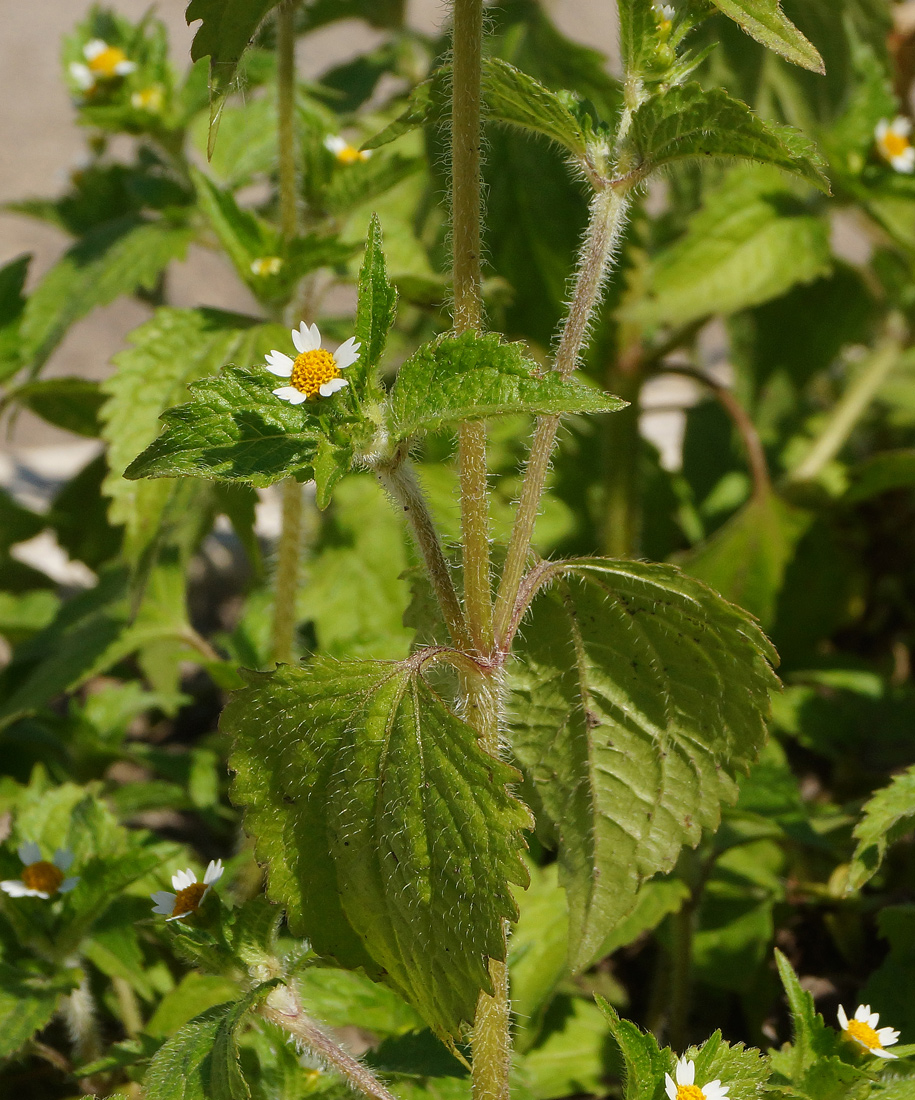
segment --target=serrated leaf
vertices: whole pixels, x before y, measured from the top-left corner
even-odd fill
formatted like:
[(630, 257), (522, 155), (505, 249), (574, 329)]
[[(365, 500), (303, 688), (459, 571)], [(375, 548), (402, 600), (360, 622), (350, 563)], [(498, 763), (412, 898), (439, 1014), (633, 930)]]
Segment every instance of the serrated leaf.
[(776, 660), (774, 650), (749, 616), (671, 566), (583, 559), (547, 567), (544, 576), (562, 578), (558, 590), (539, 596), (517, 645), (518, 659), (512, 666), (508, 712), (515, 753), (535, 784), (559, 849), (560, 872), (570, 903), (570, 964), (575, 971), (591, 964), (617, 923), (632, 910), (641, 881), (672, 867), (683, 844), (697, 844), (703, 831), (718, 826), (721, 801), (736, 798), (735, 773), (748, 767), (765, 741), (768, 693), (777, 683), (768, 662)]
[(60, 977), (54, 980), (25, 972), (0, 962), (0, 1057), (7, 1057), (21, 1048), (32, 1036), (49, 1022), (57, 1010), (62, 995), (70, 992), (76, 983)]
[(188, 227), (172, 225), (165, 220), (151, 221), (128, 215), (93, 230), (69, 250), (50, 270), (29, 298), (21, 321), (22, 363), (37, 372), (63, 337), (69, 326), (99, 306), (106, 305), (123, 295), (135, 293), (139, 289), (152, 290), (163, 271), (172, 260), (183, 258), (193, 233)]
[(796, 284), (808, 283), (829, 273), (832, 266), (829, 222), (811, 214), (778, 186), (779, 182), (767, 173), (738, 169), (728, 175), (722, 185), (706, 195), (702, 209), (691, 218), (685, 234), (654, 259), (646, 275), (644, 295), (625, 305), (622, 315), (644, 325), (684, 325), (714, 314), (726, 315), (779, 297)]
[(194, 1018), (157, 1052), (144, 1079), (144, 1094), (148, 1100), (248, 1100), (250, 1092), (241, 1071), (236, 1038), (237, 1031), (252, 1008), (264, 998), (277, 983), (269, 982), (256, 987), (240, 1000), (219, 1005)]
[(306, 668), (281, 667), (272, 673), (247, 675), (249, 687), (233, 695), (220, 727), (233, 738), (234, 800), (245, 807), (246, 829), (255, 837), (257, 857), (268, 864), (270, 897), (285, 905), (293, 934), (306, 936), (319, 954), (332, 956), (348, 968), (364, 967), (370, 975), (382, 975), (440, 1035), (457, 1037), (464, 1023), (472, 1020), (479, 991), (490, 986), (486, 958), (505, 958), (504, 922), (518, 915), (507, 884), (525, 884), (521, 832), (529, 823), (527, 811), (505, 789), (517, 773), (480, 749), (474, 731), (443, 704), (412, 664), (316, 659)]
[(688, 159), (735, 158), (771, 165), (804, 180), (820, 190), (829, 193), (829, 184), (821, 169), (821, 161), (812, 143), (798, 131), (784, 126), (776, 127), (764, 122), (744, 104), (721, 89), (706, 90), (695, 82), (669, 88), (645, 101), (634, 113), (627, 141), (627, 149), (632, 162), (629, 171), (637, 178), (644, 178), (665, 165)]
[(746, 1047), (741, 1043), (731, 1045), (723, 1040), (720, 1031), (716, 1031), (701, 1047), (689, 1050), (686, 1055), (694, 1062), (696, 1084), (701, 1086), (717, 1079), (727, 1087), (729, 1100), (756, 1100), (763, 1091), (763, 1087), (768, 1078), (768, 1066), (759, 1049)]
[(648, 61), (656, 54), (659, 43), (658, 36), (659, 10), (653, 0), (619, 0), (620, 48), (625, 74), (630, 77), (638, 77)]
[(737, 23), (747, 33), (762, 44), (797, 65), (821, 74), (825, 72), (823, 60), (818, 51), (788, 19), (781, 10), (780, 0), (711, 0), (717, 8)]
[(328, 211), (339, 219), (351, 214), (357, 207), (364, 206), (383, 196), (423, 167), (423, 159), (395, 154), (357, 161), (351, 164), (337, 167), (324, 193), (324, 202)]
[(195, 62), (206, 56), (210, 57), (211, 91), (215, 95), (224, 92), (231, 81), (241, 57), (264, 18), (280, 0), (191, 0), (186, 11), (187, 24), (202, 20), (191, 45), (191, 58)]
[(381, 225), (377, 215), (373, 215), (370, 223), (363, 262), (360, 270), (358, 286), (358, 300), (355, 329), (356, 339), (361, 343), (359, 360), (349, 369), (358, 378), (368, 378), (377, 366), (384, 351), (388, 335), (396, 317), (397, 291), (388, 280)]
[(915, 766), (893, 777), (889, 785), (878, 791), (863, 807), (861, 819), (855, 827), (854, 835), (858, 842), (849, 870), (847, 888), (849, 892), (860, 889), (878, 870), (890, 845), (915, 828)]
[(669, 1053), (660, 1049), (654, 1036), (641, 1030), (633, 1023), (620, 1017), (605, 999), (599, 996), (594, 999), (606, 1018), (611, 1033), (623, 1056), (625, 1067), (624, 1095), (626, 1100), (655, 1100), (662, 1095), (665, 1074), (670, 1066)]
[(704, 543), (689, 553), (678, 558), (678, 565), (686, 572), (704, 582), (725, 598), (740, 606), (759, 619), (764, 629), (770, 629), (774, 623), (777, 601), (788, 568), (799, 542), (814, 520), (812, 514), (793, 507), (770, 492), (754, 498)]
[(542, 134), (566, 148), (578, 158), (587, 159), (587, 137), (578, 119), (561, 96), (551, 91), (538, 81), (500, 58), (487, 58), (483, 64), (483, 92), (486, 117), (492, 120)]
[(776, 948), (775, 957), (778, 970), (786, 995), (792, 1019), (793, 1041), (771, 1056), (773, 1069), (783, 1074), (790, 1080), (800, 1080), (806, 1070), (819, 1059), (832, 1054), (839, 1040), (837, 1034), (825, 1026), (821, 1015), (816, 1012), (812, 995), (802, 988), (797, 976), (785, 955)]
[(542, 372), (534, 362), (526, 357), (521, 344), (503, 344), (497, 334), (479, 335), (467, 333), (457, 337), (445, 337), (422, 347), (401, 366), (390, 395), (387, 413), (389, 429), (394, 438), (405, 439), (421, 431), (433, 430), (443, 424), (520, 412), (542, 415), (577, 412), (609, 412), (623, 408), (626, 402), (576, 381), (563, 381), (558, 372)]
[(322, 434), (321, 411), (318, 402), (293, 407), (271, 393), (278, 383), (266, 369), (256, 371), (227, 367), (216, 377), (190, 384), (193, 401), (164, 412), (165, 431), (125, 469), (125, 478), (196, 476), (213, 480), (238, 481), (258, 487), (270, 485), (289, 476), (311, 477), (318, 441)]
[(234, 357), (248, 363), (258, 337), (250, 319), (213, 310), (184, 310), (164, 308), (128, 336), (131, 346), (114, 356), (115, 373), (101, 385), (108, 399), (101, 413), (110, 472), (103, 489), (110, 502), (110, 522), (124, 527), (127, 559), (137, 563), (147, 545), (155, 538), (174, 487), (164, 482), (138, 482), (126, 480), (123, 473), (140, 451), (156, 439), (163, 411), (185, 398), (188, 383), (214, 374)]
[(402, 114), (377, 135), (362, 145), (363, 150), (376, 150), (430, 121), (444, 117), (450, 101), (448, 91), (451, 79), (451, 66), (443, 66), (435, 71), (431, 77), (415, 86), (411, 91), (406, 108)]
[(659, 926), (666, 916), (678, 912), (690, 895), (689, 887), (679, 878), (671, 878), (648, 881), (642, 885), (637, 895), (634, 908), (613, 930), (611, 934), (601, 947), (598, 954), (603, 957), (633, 942), (641, 936)]

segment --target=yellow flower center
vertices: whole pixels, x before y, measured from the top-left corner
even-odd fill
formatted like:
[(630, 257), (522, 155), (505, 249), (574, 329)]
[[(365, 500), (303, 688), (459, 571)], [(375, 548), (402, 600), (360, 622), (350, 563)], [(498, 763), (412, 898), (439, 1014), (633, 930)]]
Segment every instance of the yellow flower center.
[(266, 276), (278, 274), (283, 265), (283, 260), (279, 257), (264, 257), (256, 259), (252, 262), (251, 267), (252, 272), (259, 276)]
[(322, 385), (340, 376), (334, 356), (325, 350), (319, 349), (300, 354), (295, 358), (291, 379), (291, 385), (311, 399), (317, 396)]
[(367, 153), (363, 152), (348, 144), (339, 151), (336, 155), (339, 162), (347, 165), (368, 159)]
[(22, 874), (22, 881), (28, 889), (38, 891), (50, 895), (57, 892), (64, 879), (64, 873), (52, 863), (45, 861), (38, 861), (25, 867)]
[(678, 1085), (676, 1100), (705, 1100), (702, 1089), (694, 1085)]
[(157, 113), (163, 107), (163, 94), (161, 89), (156, 87), (151, 87), (134, 93), (131, 99), (131, 103), (135, 108), (148, 111), (152, 113)]
[(120, 48), (108, 46), (89, 61), (88, 66), (92, 72), (102, 77), (110, 79), (118, 75), (116, 71), (118, 66), (128, 58)]
[(884, 1049), (875, 1030), (866, 1023), (855, 1019), (851, 1019), (848, 1024), (847, 1031), (851, 1037), (870, 1049)]
[(201, 882), (196, 882), (177, 893), (174, 907), (172, 913), (172, 917), (176, 917), (197, 911), (207, 889), (207, 885)]
[(898, 134), (892, 130), (888, 130), (882, 139), (882, 143), (888, 158), (892, 159), (901, 155), (909, 148), (909, 141), (907, 137)]

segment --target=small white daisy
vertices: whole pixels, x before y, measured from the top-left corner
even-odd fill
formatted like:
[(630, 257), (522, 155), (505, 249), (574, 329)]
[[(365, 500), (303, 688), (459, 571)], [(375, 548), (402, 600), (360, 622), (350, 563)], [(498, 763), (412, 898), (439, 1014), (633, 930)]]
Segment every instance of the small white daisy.
[(675, 9), (672, 4), (661, 3), (656, 5), (657, 10), (662, 19), (667, 22), (672, 22), (675, 17)]
[(339, 346), (336, 352), (332, 354), (321, 347), (321, 335), (316, 324), (307, 327), (303, 321), (299, 327), (291, 332), (292, 340), (299, 354), (294, 359), (279, 351), (273, 350), (267, 355), (266, 363), (268, 370), (279, 377), (290, 379), (291, 385), (273, 390), (274, 395), (294, 405), (298, 405), (309, 399), (330, 396), (350, 384), (338, 373), (358, 361), (360, 344), (352, 337)]
[(164, 95), (163, 90), (159, 85), (154, 85), (131, 94), (131, 104), (135, 109), (145, 111), (151, 114), (157, 114), (161, 112), (164, 102)]
[(158, 891), (150, 896), (155, 903), (153, 912), (160, 915), (166, 915), (168, 921), (182, 919), (197, 911), (209, 891), (210, 887), (220, 879), (224, 870), (221, 859), (209, 863), (202, 882), (198, 881), (190, 869), (176, 872), (172, 877), (172, 885), (176, 893)]
[(853, 1019), (849, 1020), (843, 1006), (840, 1004), (837, 1015), (840, 1025), (847, 1037), (858, 1043), (875, 1056), (885, 1059), (894, 1059), (898, 1056), (883, 1049), (898, 1042), (899, 1032), (889, 1027), (877, 1029), (879, 1013), (872, 1013), (869, 1005), (859, 1005)]
[(897, 172), (909, 174), (915, 172), (915, 150), (910, 141), (912, 123), (907, 117), (898, 116), (891, 122), (883, 118), (877, 125), (875, 131), (875, 141), (880, 154)]
[(260, 277), (275, 275), (279, 273), (283, 265), (282, 258), (275, 256), (269, 256), (267, 257), (259, 257), (252, 261), (250, 268), (253, 274)]
[(349, 164), (370, 159), (373, 150), (359, 150), (339, 135), (328, 135), (324, 141), (325, 148), (333, 154), (341, 164)]
[(700, 1087), (695, 1084), (695, 1063), (684, 1056), (676, 1063), (675, 1074), (676, 1080), (669, 1074), (665, 1074), (665, 1091), (670, 1100), (726, 1100), (729, 1090), (729, 1086), (722, 1086), (719, 1079)]
[(54, 853), (53, 862), (42, 861), (40, 847), (33, 842), (25, 842), (18, 847), (18, 854), (24, 866), (20, 880), (5, 880), (0, 883), (0, 889), (11, 897), (35, 897), (47, 900), (56, 893), (65, 893), (73, 890), (79, 881), (79, 876), (65, 877), (74, 859), (73, 853), (65, 849), (59, 849)]
[(88, 91), (93, 88), (99, 80), (109, 80), (130, 74), (136, 70), (136, 64), (128, 59), (123, 50), (115, 46), (110, 46), (101, 39), (92, 39), (83, 46), (83, 54), (87, 63), (74, 62), (69, 66), (70, 75), (81, 90)]

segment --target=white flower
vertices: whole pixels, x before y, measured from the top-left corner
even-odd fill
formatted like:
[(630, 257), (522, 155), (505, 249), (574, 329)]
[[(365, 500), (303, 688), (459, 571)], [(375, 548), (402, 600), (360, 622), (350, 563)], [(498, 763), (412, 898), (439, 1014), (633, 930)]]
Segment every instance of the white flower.
[(902, 116), (897, 116), (891, 123), (884, 118), (876, 125), (875, 136), (877, 148), (881, 155), (898, 172), (910, 174), (915, 172), (915, 151), (909, 139), (912, 127), (911, 120)]
[(131, 104), (135, 109), (145, 111), (151, 114), (158, 114), (162, 109), (164, 102), (164, 96), (162, 88), (156, 84), (132, 93), (131, 98)]
[(847, 1037), (860, 1044), (872, 1054), (883, 1059), (894, 1059), (898, 1056), (883, 1049), (898, 1042), (899, 1032), (889, 1027), (885, 1027), (877, 1030), (880, 1015), (876, 1012), (872, 1013), (869, 1005), (859, 1005), (852, 1020), (847, 1017), (844, 1006), (840, 1005), (837, 1013), (839, 1022)]
[(684, 1056), (676, 1063), (675, 1074), (676, 1080), (669, 1074), (665, 1074), (665, 1090), (670, 1100), (726, 1100), (729, 1090), (729, 1086), (722, 1086), (719, 1079), (700, 1087), (695, 1084), (695, 1064)]
[(69, 66), (70, 75), (79, 88), (84, 91), (94, 88), (98, 80), (109, 80), (132, 73), (136, 70), (136, 64), (128, 59), (123, 50), (115, 46), (110, 46), (102, 39), (92, 39), (83, 46), (83, 54), (87, 63), (74, 62)]
[(196, 877), (190, 869), (176, 872), (172, 877), (172, 885), (176, 893), (158, 891), (150, 896), (155, 903), (153, 912), (160, 915), (166, 915), (168, 921), (181, 919), (197, 911), (209, 891), (210, 887), (220, 879), (224, 870), (221, 859), (209, 863), (202, 882), (197, 881)]
[(33, 842), (25, 842), (18, 847), (18, 854), (24, 866), (21, 880), (5, 880), (0, 883), (0, 889), (11, 897), (38, 897), (46, 900), (56, 893), (65, 893), (73, 890), (79, 881), (79, 876), (64, 877), (74, 860), (73, 853), (65, 849), (59, 849), (54, 853), (53, 862), (42, 861), (39, 846)]
[(661, 3), (656, 6), (662, 19), (668, 22), (672, 22), (675, 17), (675, 10), (672, 4)]
[(348, 142), (341, 135), (327, 135), (324, 140), (325, 148), (333, 154), (340, 163), (347, 164), (368, 160), (372, 154), (372, 150), (359, 150)]
[(267, 256), (254, 259), (250, 266), (252, 273), (260, 277), (275, 275), (279, 273), (283, 265), (282, 258), (275, 256)]
[(273, 394), (294, 405), (298, 405), (309, 399), (330, 396), (349, 384), (339, 373), (358, 360), (360, 344), (352, 337), (339, 346), (334, 355), (321, 348), (321, 336), (316, 323), (307, 328), (303, 321), (299, 327), (291, 332), (292, 340), (299, 353), (294, 360), (280, 351), (272, 350), (266, 358), (267, 369), (279, 377), (290, 379), (291, 385), (273, 390)]

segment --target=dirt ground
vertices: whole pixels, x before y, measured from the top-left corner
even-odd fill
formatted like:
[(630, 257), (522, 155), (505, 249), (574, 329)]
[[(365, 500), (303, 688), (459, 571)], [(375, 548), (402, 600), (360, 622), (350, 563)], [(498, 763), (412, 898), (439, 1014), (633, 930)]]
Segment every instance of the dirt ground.
[[(89, 10), (92, 0), (0, 0), (0, 69), (9, 93), (0, 120), (0, 204), (17, 198), (53, 196), (65, 189), (68, 172), (78, 165), (84, 147), (60, 72), (60, 38)], [(138, 302), (122, 300), (94, 313), (73, 328), (46, 368), (45, 375), (77, 375), (97, 379), (107, 375), (109, 357), (123, 345), (124, 335), (143, 321), (148, 312)], [(172, 301), (181, 307), (205, 304), (231, 309), (249, 309), (254, 305), (219, 258), (195, 249), (170, 279)], [(25, 252), (34, 253), (30, 279), (32, 285), (67, 247), (64, 235), (40, 223), (0, 212), (0, 265)], [(608, 0), (552, 0), (553, 15), (568, 34), (613, 56), (616, 52), (615, 6)], [(361, 21), (334, 25), (309, 40), (299, 60), (303, 71), (312, 76), (362, 50), (373, 34)], [(20, 455), (24, 449), (74, 443), (74, 438), (24, 414), (9, 431), (0, 432), (0, 456)], [(152, 9), (168, 24), (175, 64), (185, 66), (195, 27), (186, 26), (184, 15), (187, 0), (160, 0)], [(430, 31), (442, 23), (447, 10), (443, 0), (410, 0), (411, 21)], [(107, 0), (110, 6), (134, 19), (149, 8), (149, 0)]]

